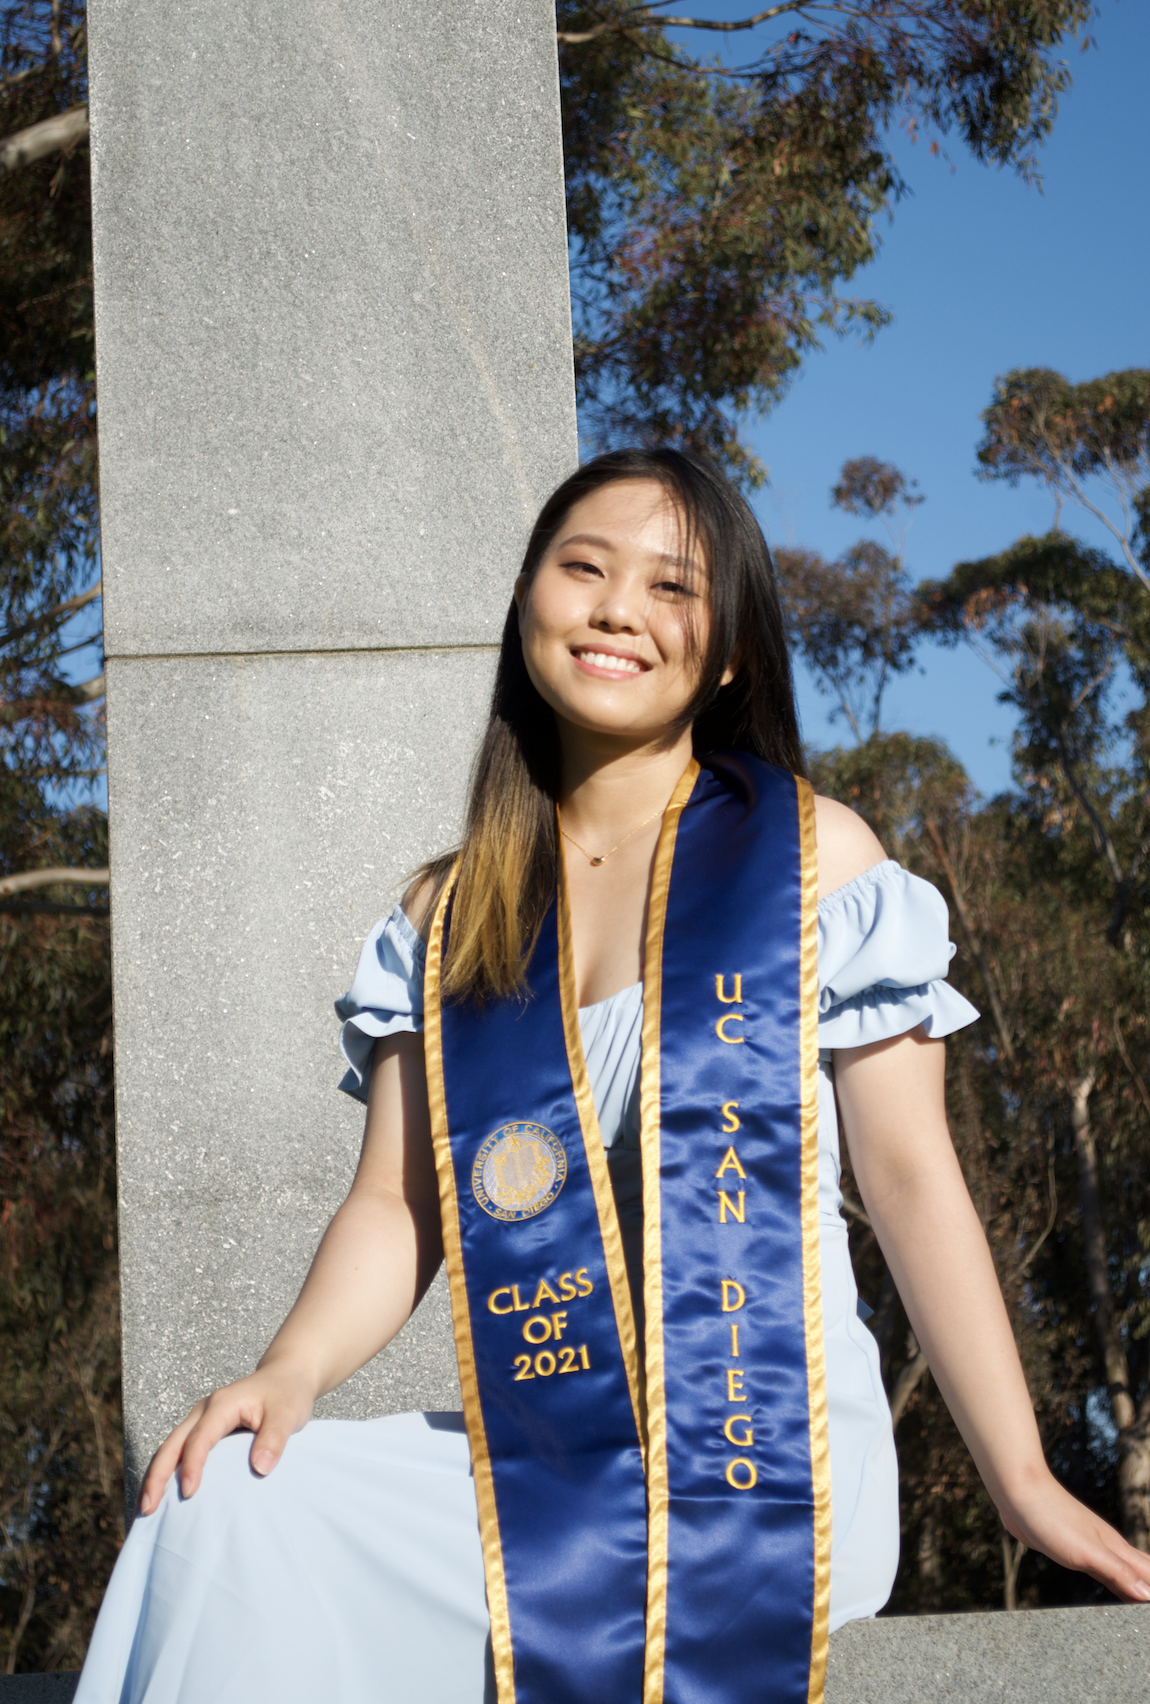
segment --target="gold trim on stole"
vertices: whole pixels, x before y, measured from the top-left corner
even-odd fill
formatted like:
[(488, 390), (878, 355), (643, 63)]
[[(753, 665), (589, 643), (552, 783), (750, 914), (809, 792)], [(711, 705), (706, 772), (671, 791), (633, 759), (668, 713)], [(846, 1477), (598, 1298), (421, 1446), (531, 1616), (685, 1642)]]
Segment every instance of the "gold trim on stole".
[(667, 1618), (669, 1499), (661, 1247), (661, 1013), (663, 940), (671, 871), (680, 814), (695, 785), (701, 767), (693, 758), (674, 790), (667, 808), (653, 863), (644, 958), (644, 1008), (640, 1087), (645, 1325), (645, 1386), (647, 1422), (648, 1574), (643, 1704), (662, 1704)]
[(619, 1224), (606, 1153), (588, 1077), (579, 1022), (565, 856), (561, 836), (557, 836), (559, 843), (557, 913), (559, 988), (567, 1056), (596, 1208), (620, 1344), (644, 1463), (646, 1455), (645, 1422), (640, 1386), (635, 1319)]
[(440, 1197), (444, 1252), (451, 1298), (455, 1347), (472, 1463), (483, 1556), (498, 1704), (515, 1704), (513, 1656), (508, 1601), (492, 1469), (481, 1408), (464, 1269), (454, 1167), (450, 1148), (443, 1067), (440, 987), (444, 917), (458, 871), (458, 862), (445, 883), (435, 911), (427, 947), (424, 986), (424, 1039), (427, 1086), (432, 1135)]
[(811, 1664), (807, 1704), (823, 1704), (828, 1642), (831, 1530), (831, 1483), (824, 1357), (818, 1204), (818, 1019), (817, 925), (818, 876), (814, 796), (809, 782), (796, 776), (801, 873), (800, 1028), (801, 1116), (801, 1210), (803, 1253), (803, 1286), (812, 1482), (814, 1502), (814, 1584)]

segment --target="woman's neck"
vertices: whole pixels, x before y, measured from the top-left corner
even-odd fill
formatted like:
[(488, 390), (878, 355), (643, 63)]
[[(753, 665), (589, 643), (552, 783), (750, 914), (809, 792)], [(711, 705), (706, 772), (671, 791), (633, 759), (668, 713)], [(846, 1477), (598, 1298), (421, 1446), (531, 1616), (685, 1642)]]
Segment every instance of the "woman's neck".
[(606, 845), (631, 831), (649, 817), (663, 811), (693, 755), (690, 728), (671, 738), (621, 749), (618, 742), (602, 742), (583, 730), (561, 726), (562, 785), (560, 801), (565, 826), (577, 840)]

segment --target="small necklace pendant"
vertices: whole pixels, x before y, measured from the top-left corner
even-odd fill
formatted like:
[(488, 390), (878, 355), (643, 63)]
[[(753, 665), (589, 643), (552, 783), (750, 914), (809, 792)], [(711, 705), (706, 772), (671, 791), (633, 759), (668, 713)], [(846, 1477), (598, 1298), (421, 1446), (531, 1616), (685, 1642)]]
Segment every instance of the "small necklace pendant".
[(590, 864), (594, 867), (603, 864), (605, 860), (604, 856), (598, 856), (590, 859)]

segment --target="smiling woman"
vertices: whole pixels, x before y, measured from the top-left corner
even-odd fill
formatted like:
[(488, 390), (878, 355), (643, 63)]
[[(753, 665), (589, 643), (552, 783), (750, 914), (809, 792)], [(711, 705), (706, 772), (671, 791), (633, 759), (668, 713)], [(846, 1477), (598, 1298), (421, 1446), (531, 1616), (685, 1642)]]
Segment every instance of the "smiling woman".
[[(664, 1697), (819, 1704), (829, 1631), (883, 1607), (898, 1563), (898, 1491), (893, 1436), (873, 1339), (860, 1321), (839, 1190), (839, 1110), (869, 1216), (933, 1373), (1011, 1533), (1132, 1600), (1150, 1600), (1150, 1561), (1060, 1488), (1047, 1469), (993, 1266), (946, 1129), (942, 1038), (977, 1016), (947, 984), (947, 908), (933, 888), (898, 867), (851, 811), (812, 796), (802, 764), (770, 554), (744, 502), (711, 468), (672, 450), (599, 457), (565, 483), (542, 511), (516, 582), (462, 848), (430, 864), (367, 942), (342, 1014), (347, 1090), (368, 1105), (362, 1155), (352, 1190), (327, 1230), (298, 1301), (254, 1373), (199, 1403), (156, 1454), (94, 1637), (77, 1704), (178, 1697), (186, 1704), (261, 1696), (302, 1704), (322, 1688), (349, 1704), (655, 1704)], [(444, 1259), (450, 1285), (464, 1414), (313, 1423), (313, 1404), (395, 1337)]]

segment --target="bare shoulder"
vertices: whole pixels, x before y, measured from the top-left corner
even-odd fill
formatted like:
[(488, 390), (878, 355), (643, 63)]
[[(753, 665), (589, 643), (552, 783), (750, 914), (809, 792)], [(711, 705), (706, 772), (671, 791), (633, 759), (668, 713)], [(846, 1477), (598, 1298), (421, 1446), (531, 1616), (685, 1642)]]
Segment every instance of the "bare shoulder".
[(849, 808), (829, 798), (816, 795), (814, 800), (818, 871), (818, 896), (820, 900), (885, 859), (886, 855), (880, 842), (862, 818)]
[(429, 935), (436, 906), (447, 874), (434, 871), (424, 871), (419, 873), (404, 892), (401, 903), (405, 915), (426, 943)]

